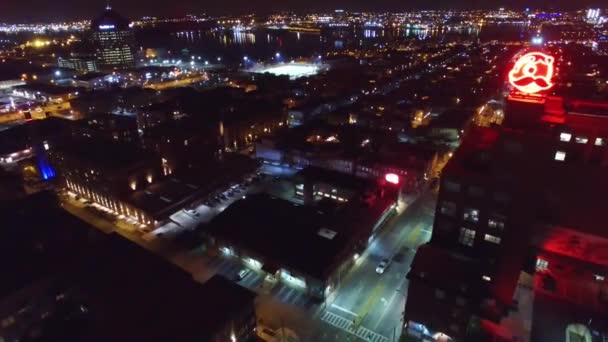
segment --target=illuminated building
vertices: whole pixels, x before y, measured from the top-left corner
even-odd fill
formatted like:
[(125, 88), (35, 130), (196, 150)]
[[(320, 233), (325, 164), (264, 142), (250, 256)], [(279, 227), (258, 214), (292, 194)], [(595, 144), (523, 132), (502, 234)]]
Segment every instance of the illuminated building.
[[(605, 279), (608, 267), (608, 255), (603, 251), (608, 245), (608, 234), (602, 223), (607, 207), (603, 199), (608, 188), (606, 169), (608, 165), (608, 104), (546, 95), (541, 92), (525, 94), (515, 91), (508, 98), (504, 125), (496, 128), (475, 128), (470, 132), (443, 171), (431, 242), (418, 249), (408, 276), (410, 281), (405, 311), (406, 332), (411, 335), (432, 337), (436, 332), (444, 333), (459, 341), (512, 340), (514, 332), (503, 323), (533, 304), (532, 317), (556, 312), (563, 320), (572, 322), (583, 316), (590, 331), (608, 326), (608, 284)], [(532, 341), (541, 336), (552, 341), (562, 341), (566, 325), (542, 319), (531, 329)], [(531, 291), (534, 301), (518, 308), (518, 292)]]
[(91, 58), (58, 58), (58, 66), (64, 68), (74, 69), (75, 70), (83, 73), (94, 72), (98, 71), (97, 61)]
[(224, 254), (241, 258), (245, 264), (289, 286), (299, 288), (312, 298), (330, 300), (352, 265), (356, 263), (358, 257), (395, 212), (398, 188), (392, 184), (383, 185), (376, 182), (321, 169), (306, 168), (295, 177), (295, 188), (306, 193), (303, 205), (281, 199), (265, 194), (252, 194), (234, 203), (216, 217), (210, 225), (203, 227), (210, 238), (210, 247)]
[(154, 226), (154, 219), (150, 211), (144, 209), (130, 198), (137, 191), (144, 188), (150, 183), (149, 179), (155, 181), (160, 178), (161, 170), (161, 162), (154, 155), (141, 150), (130, 144), (103, 140), (97, 137), (83, 139), (78, 138), (53, 149), (50, 154), (52, 162), (60, 176), (62, 183), (66, 189), (76, 196), (82, 197), (112, 212), (132, 220), (138, 224), (148, 226)]
[(134, 52), (134, 35), (129, 25), (129, 21), (121, 16), (115, 11), (108, 6), (101, 16), (92, 21), (92, 39), (95, 46), (95, 53), (100, 67), (108, 69), (121, 69), (133, 67), (135, 65)]

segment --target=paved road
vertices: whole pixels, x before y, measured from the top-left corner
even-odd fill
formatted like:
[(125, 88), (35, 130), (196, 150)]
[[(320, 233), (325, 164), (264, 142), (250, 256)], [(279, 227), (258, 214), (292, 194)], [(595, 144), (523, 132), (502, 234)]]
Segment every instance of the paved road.
[[(261, 294), (258, 302), (259, 308), (272, 307), (268, 312), (284, 311), (280, 321), (276, 321), (276, 314), (260, 317), (271, 322), (270, 326), (277, 328), (284, 325), (296, 331), (303, 341), (327, 342), (334, 341), (355, 341), (392, 342), (400, 336), (402, 324), (401, 320), (407, 291), (407, 282), (405, 278), (417, 247), (427, 241), (430, 237), (435, 205), (434, 198), (431, 194), (422, 196), (402, 212), (392, 218), (359, 259), (357, 265), (345, 276), (334, 300), (330, 303), (314, 303), (301, 291), (280, 283), (271, 289), (263, 288), (264, 281), (262, 273), (251, 272), (238, 283)], [(210, 257), (203, 250), (186, 251), (170, 244), (169, 241), (156, 239), (149, 241), (144, 240), (138, 231), (118, 228), (111, 223), (82, 208), (73, 205), (64, 201), (64, 208), (107, 232), (114, 230), (129, 239), (165, 257), (192, 274), (195, 279), (201, 282), (218, 273), (232, 279), (244, 265), (234, 258), (222, 256)], [(389, 258), (393, 261), (384, 274), (380, 275), (374, 271), (377, 265), (382, 258)]]
[[(334, 301), (328, 304), (326, 310), (319, 315), (320, 319), (343, 331), (341, 338), (345, 339), (349, 335), (354, 335), (363, 340), (378, 342), (387, 342), (395, 340), (400, 336), (402, 324), (401, 320), (407, 294), (407, 281), (405, 277), (408, 271), (417, 247), (430, 240), (435, 204), (433, 195), (423, 195), (403, 212), (393, 218), (360, 258), (359, 262), (343, 280), (343, 284)], [(384, 257), (393, 260), (383, 275), (375, 273), (375, 268)]]

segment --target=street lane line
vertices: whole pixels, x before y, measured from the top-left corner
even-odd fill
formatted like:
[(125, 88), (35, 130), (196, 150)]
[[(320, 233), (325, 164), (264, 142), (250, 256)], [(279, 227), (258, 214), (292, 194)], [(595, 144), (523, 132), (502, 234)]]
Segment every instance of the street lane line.
[(359, 325), (367, 315), (369, 312), (371, 308), (375, 303), (382, 293), (382, 291), (385, 287), (385, 283), (383, 281), (379, 281), (373, 292), (364, 305), (360, 315), (357, 316), (360, 317)]
[(357, 313), (354, 312), (338, 305), (336, 304), (331, 304), (332, 307), (338, 310), (354, 316), (356, 317), (358, 316)]

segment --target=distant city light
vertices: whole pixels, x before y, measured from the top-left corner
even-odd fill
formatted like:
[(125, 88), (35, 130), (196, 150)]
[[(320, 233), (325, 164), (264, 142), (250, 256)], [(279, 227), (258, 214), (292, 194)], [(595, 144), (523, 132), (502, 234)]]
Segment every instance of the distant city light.
[(115, 27), (115, 25), (99, 25), (99, 29), (102, 30), (107, 30), (114, 29)]
[(385, 175), (385, 180), (390, 183), (393, 184), (399, 184), (400, 180), (398, 175), (393, 173), (389, 173)]
[(260, 73), (268, 73), (279, 76), (289, 76), (290, 79), (296, 79), (301, 77), (310, 76), (318, 73), (321, 67), (317, 64), (301, 64), (296, 62), (288, 64), (282, 64), (250, 70), (253, 72)]
[(532, 38), (531, 43), (534, 45), (542, 45), (543, 43), (543, 37), (541, 36), (536, 36)]

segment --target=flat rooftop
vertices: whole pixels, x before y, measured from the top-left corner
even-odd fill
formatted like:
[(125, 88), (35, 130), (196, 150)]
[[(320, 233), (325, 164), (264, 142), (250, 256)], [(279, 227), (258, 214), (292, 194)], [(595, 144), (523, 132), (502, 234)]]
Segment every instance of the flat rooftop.
[(295, 180), (303, 182), (306, 180), (313, 182), (320, 182), (333, 185), (337, 187), (348, 189), (361, 194), (367, 191), (373, 190), (376, 184), (376, 183), (371, 180), (358, 177), (336, 171), (315, 167), (307, 167), (295, 174)]
[(223, 189), (235, 182), (242, 181), (243, 177), (257, 168), (258, 163), (250, 158), (236, 154), (226, 154), (222, 160), (208, 161), (204, 166), (185, 169), (160, 182), (152, 184), (131, 194), (126, 198), (128, 202), (152, 215), (156, 220), (161, 220), (171, 215), (177, 210), (196, 200), (208, 195), (219, 189)]
[(323, 279), (330, 272), (336, 258), (349, 245), (351, 234), (344, 229), (340, 230), (335, 225), (335, 218), (312, 207), (302, 206), (264, 194), (256, 194), (235, 202), (213, 220), (208, 228), (209, 234), (231, 242), (235, 245), (258, 254), (266, 256), (273, 261), (300, 272)]
[(139, 148), (133, 144), (126, 143), (122, 142), (105, 140), (96, 138), (79, 138), (56, 147), (60, 154), (77, 162), (107, 169), (118, 169), (127, 168), (136, 163), (144, 161), (149, 161), (154, 158), (154, 155)]
[(202, 285), (193, 280), (190, 274), (180, 269), (168, 261), (136, 245), (120, 236), (112, 235), (109, 240), (96, 251), (89, 254), (86, 266), (81, 273), (75, 275), (72, 281), (83, 294), (92, 316), (85, 332), (85, 337), (114, 340), (152, 340), (165, 339), (190, 340), (194, 338), (203, 338), (222, 328), (229, 320), (249, 306), (253, 307), (254, 293), (220, 276), (215, 276)]
[(210, 235), (264, 257), (279, 267), (283, 266), (289, 269), (323, 280), (330, 275), (338, 265), (355, 252), (359, 242), (366, 241), (371, 234), (374, 226), (386, 211), (391, 209), (397, 198), (389, 195), (366, 202), (358, 198), (354, 198), (345, 203), (337, 203), (331, 200), (322, 200), (313, 206), (304, 206), (274, 197), (263, 193), (251, 195), (234, 203), (212, 221), (206, 229)]

